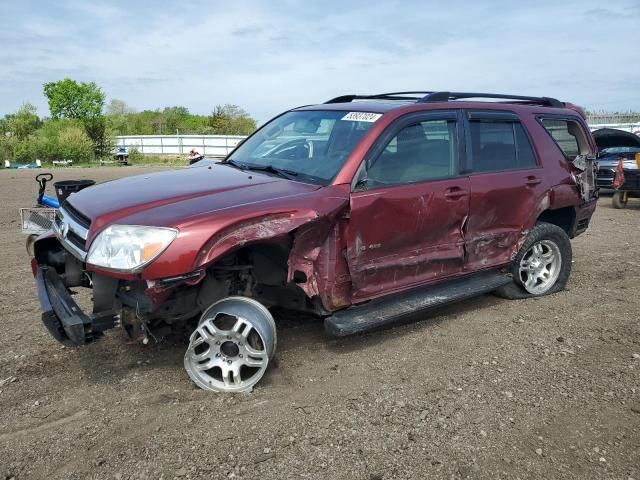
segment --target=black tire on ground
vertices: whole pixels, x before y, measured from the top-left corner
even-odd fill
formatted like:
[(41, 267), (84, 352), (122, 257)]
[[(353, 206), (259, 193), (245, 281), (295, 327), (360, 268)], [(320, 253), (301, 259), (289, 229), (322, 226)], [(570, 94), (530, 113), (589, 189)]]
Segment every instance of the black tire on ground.
[(612, 199), (612, 204), (614, 208), (618, 209), (622, 209), (626, 207), (627, 202), (623, 200), (623, 192), (617, 191), (613, 194)]
[[(513, 282), (501, 287), (493, 292), (497, 296), (508, 299), (523, 299), (547, 295), (555, 293), (564, 289), (571, 273), (572, 255), (572, 250), (570, 240), (566, 232), (561, 228), (555, 225), (544, 222), (539, 222), (535, 226), (529, 233), (526, 238), (514, 260), (509, 268), (513, 278)], [(552, 287), (543, 293), (539, 294), (533, 294), (526, 291), (520, 278), (519, 271), (519, 266), (523, 257), (530, 248), (536, 243), (543, 240), (550, 240), (556, 244), (561, 254), (561, 262), (559, 275)]]

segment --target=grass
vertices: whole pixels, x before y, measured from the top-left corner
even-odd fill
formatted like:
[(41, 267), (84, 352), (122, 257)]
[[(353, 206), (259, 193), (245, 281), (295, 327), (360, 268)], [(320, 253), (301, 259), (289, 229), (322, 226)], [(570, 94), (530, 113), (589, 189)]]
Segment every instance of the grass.
[(189, 163), (186, 156), (164, 155), (136, 155), (134, 156), (130, 156), (128, 163), (131, 165), (140, 166), (187, 166)]

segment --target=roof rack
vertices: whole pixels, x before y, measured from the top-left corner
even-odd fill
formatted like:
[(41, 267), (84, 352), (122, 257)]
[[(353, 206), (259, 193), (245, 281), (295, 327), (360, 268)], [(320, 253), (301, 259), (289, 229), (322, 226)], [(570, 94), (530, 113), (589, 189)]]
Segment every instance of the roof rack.
[[(368, 95), (359, 95), (355, 94), (351, 95), (344, 95), (333, 98), (325, 102), (325, 104), (338, 103), (348, 103), (354, 100), (411, 100), (415, 101), (420, 98), (415, 95), (420, 95), (422, 96), (435, 93), (431, 91), (404, 91), (402, 92), (393, 92)], [(407, 96), (412, 95), (414, 96)]]
[(446, 102), (452, 100), (471, 98), (487, 98), (522, 101), (558, 108), (564, 108), (565, 104), (557, 99), (549, 97), (538, 97), (515, 95), (484, 93), (456, 92), (432, 92), (418, 100), (418, 103), (439, 102)]
[(515, 95), (484, 93), (433, 91), (404, 91), (402, 92), (394, 92), (369, 95), (344, 95), (336, 97), (325, 102), (325, 104), (338, 103), (347, 103), (357, 100), (413, 100), (419, 103), (440, 102), (447, 102), (451, 100), (455, 100), (471, 98), (485, 98), (522, 101), (535, 104), (557, 108), (564, 108), (565, 104), (557, 99), (549, 97), (539, 97)]

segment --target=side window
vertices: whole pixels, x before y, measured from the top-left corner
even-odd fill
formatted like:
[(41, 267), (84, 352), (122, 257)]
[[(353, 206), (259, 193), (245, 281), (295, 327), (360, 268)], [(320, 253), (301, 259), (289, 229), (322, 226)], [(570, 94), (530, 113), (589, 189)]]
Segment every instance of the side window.
[(367, 182), (370, 187), (389, 185), (405, 184), (446, 178), (456, 175), (457, 155), (456, 128), (456, 122), (451, 120), (429, 120), (408, 126), (399, 131), (397, 135), (390, 140), (381, 154), (369, 164), (367, 174)]
[(472, 171), (477, 172), (485, 172), (532, 168), (537, 167), (536, 159), (531, 144), (523, 126), (516, 121), (473, 120), (469, 122), (472, 151)]
[(536, 158), (531, 144), (522, 124), (520, 123), (514, 123), (516, 137), (517, 153), (517, 164), (518, 168), (533, 168), (537, 166)]
[(572, 120), (544, 118), (540, 118), (540, 122), (545, 129), (551, 136), (567, 158), (574, 159), (578, 154), (589, 154), (589, 147), (583, 131), (580, 125), (576, 122)]

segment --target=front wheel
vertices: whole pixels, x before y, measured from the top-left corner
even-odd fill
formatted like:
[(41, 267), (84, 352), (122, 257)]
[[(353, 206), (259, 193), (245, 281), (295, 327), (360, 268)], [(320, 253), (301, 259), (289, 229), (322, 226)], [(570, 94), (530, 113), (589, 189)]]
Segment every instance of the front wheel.
[(277, 339), (274, 319), (266, 307), (251, 298), (235, 296), (225, 298), (216, 302), (206, 309), (201, 318), (197, 329), (192, 333), (187, 351), (184, 358), (184, 365), (188, 374), (197, 386), (205, 390), (217, 392), (244, 392), (251, 391), (265, 373), (269, 363), (275, 352)]
[(556, 225), (542, 222), (537, 224), (529, 233), (514, 260), (510, 268), (514, 281), (494, 291), (499, 296), (510, 299), (518, 299), (542, 296), (558, 292), (564, 289), (571, 273), (572, 251), (569, 238), (565, 231)]

